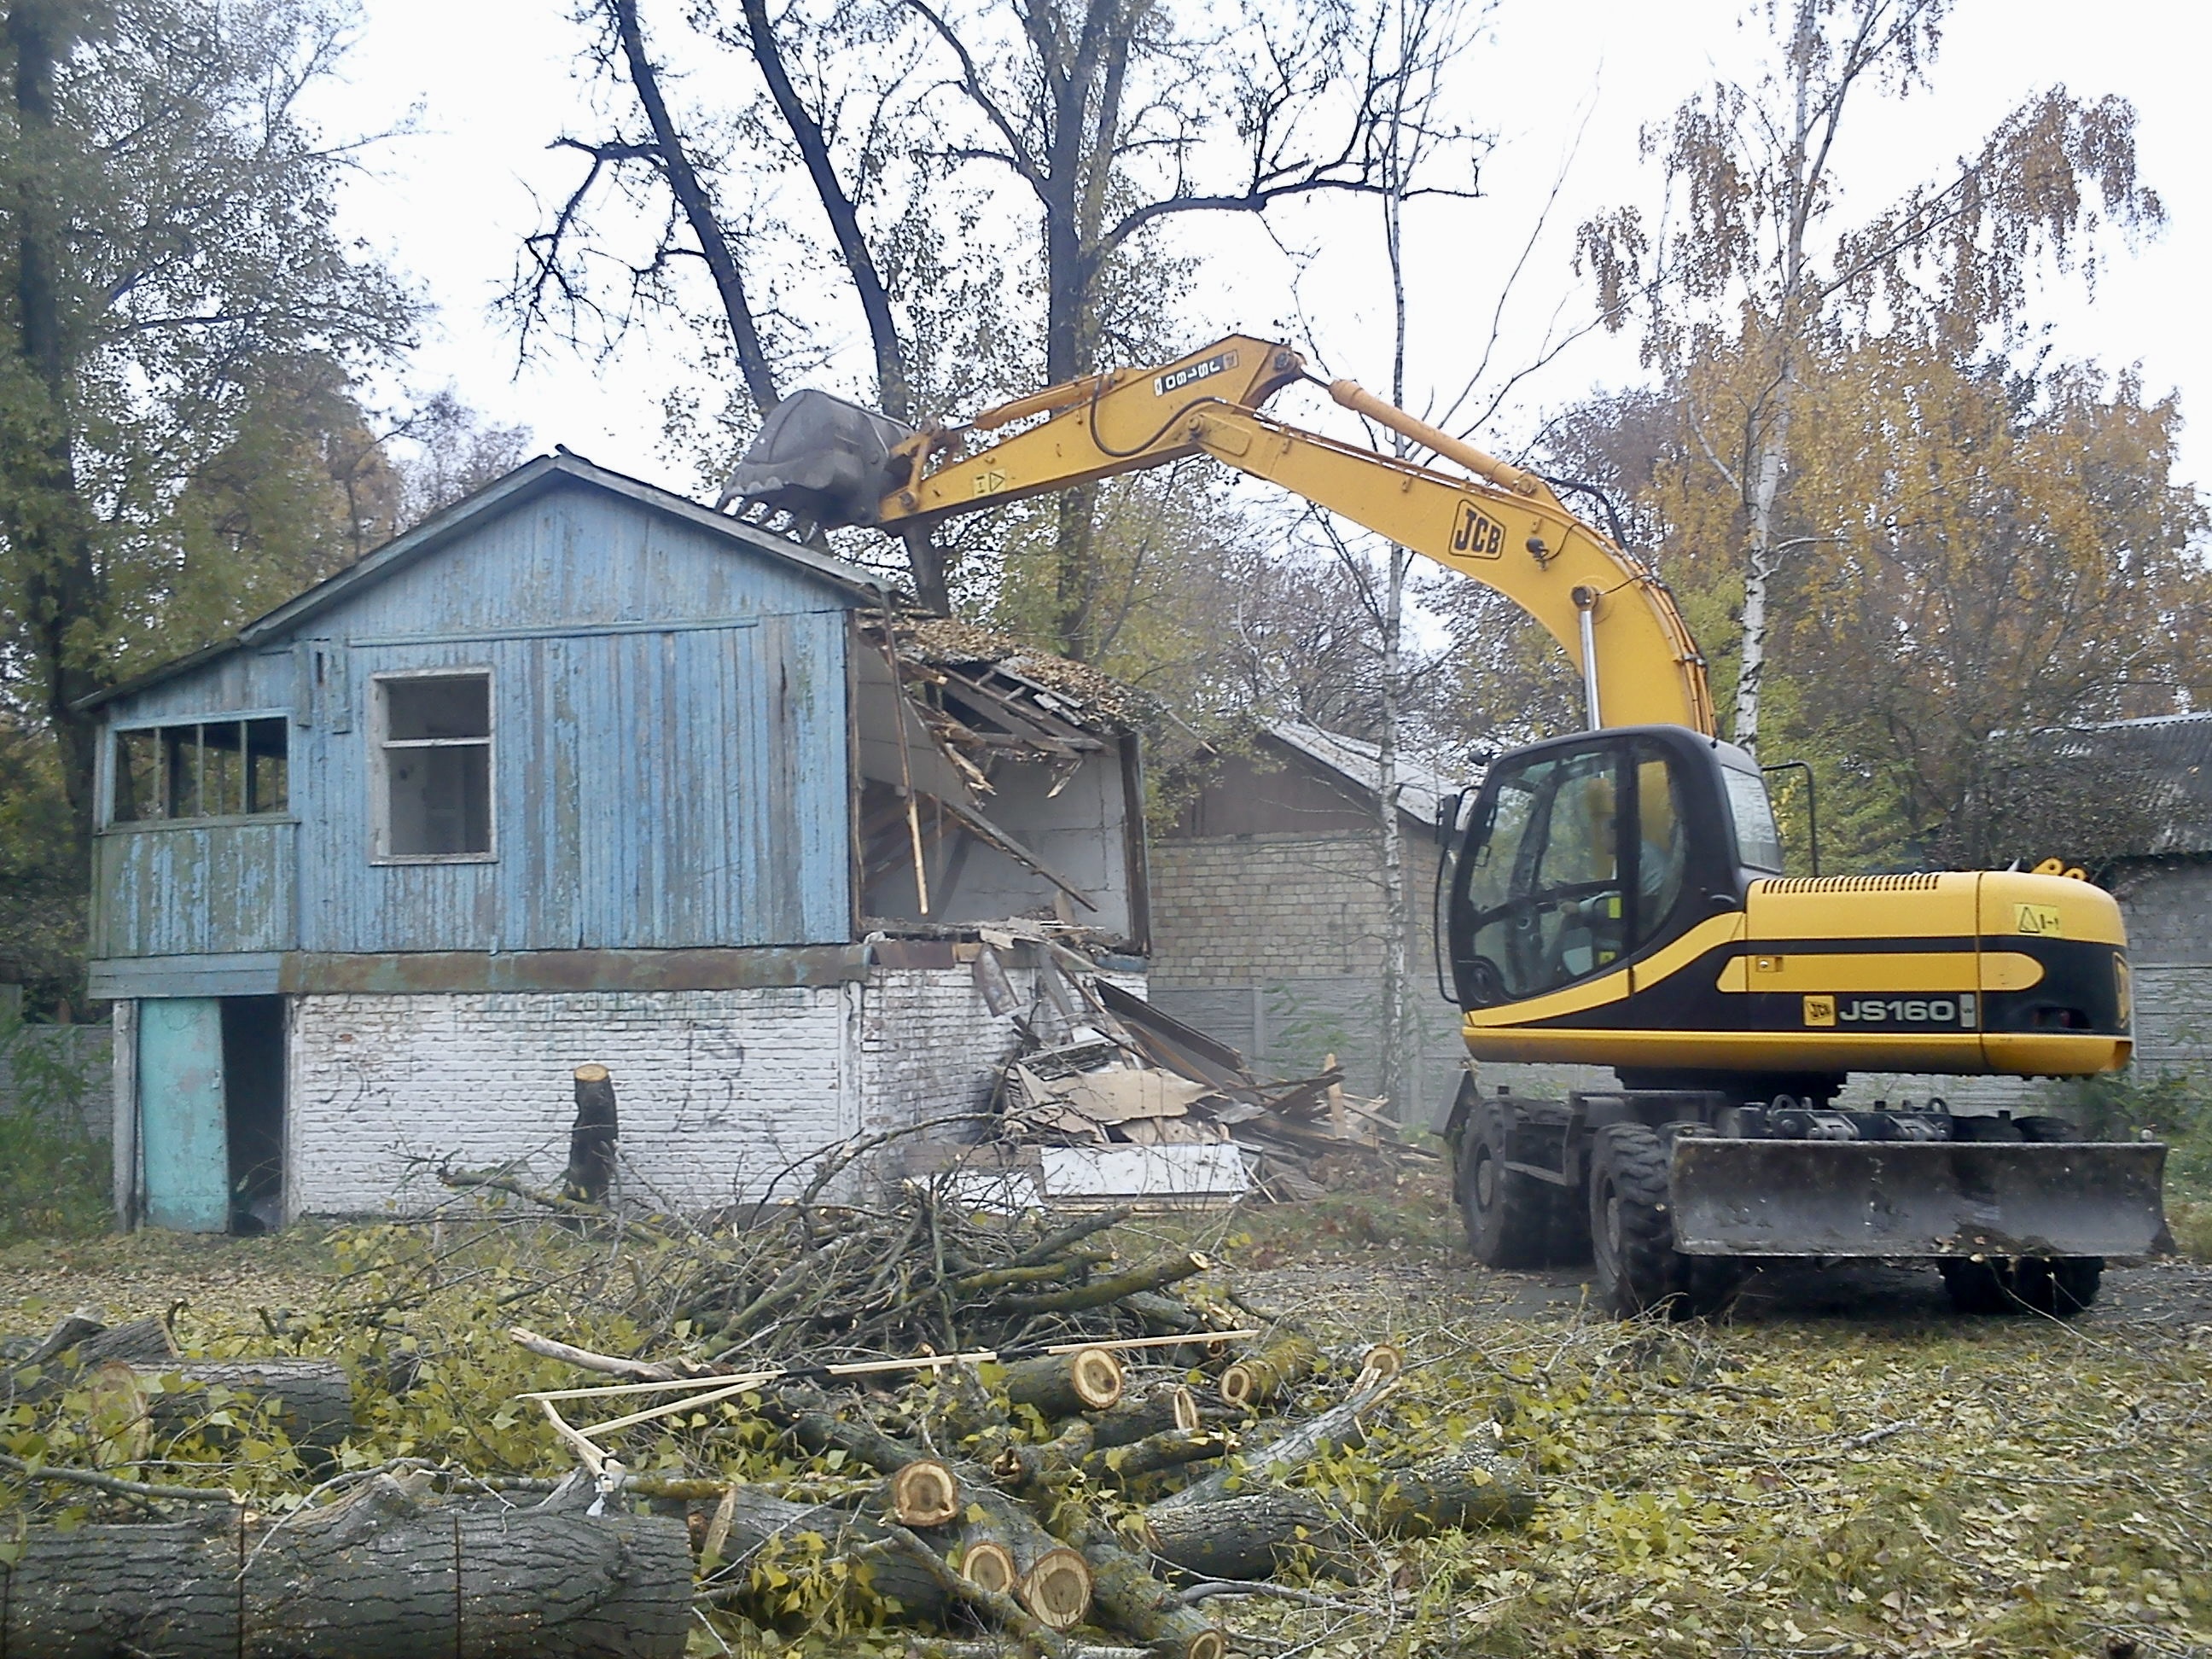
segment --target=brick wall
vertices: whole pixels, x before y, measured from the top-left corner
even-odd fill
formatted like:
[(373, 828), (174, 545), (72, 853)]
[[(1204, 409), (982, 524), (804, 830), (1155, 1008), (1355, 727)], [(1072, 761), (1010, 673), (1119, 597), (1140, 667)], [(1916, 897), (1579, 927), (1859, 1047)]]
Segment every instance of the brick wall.
[[(1376, 836), (1339, 831), (1327, 836), (1263, 835), (1162, 840), (1152, 848), (1153, 937), (1150, 993), (1164, 1010), (1241, 1049), (1257, 1071), (1280, 1076), (1310, 1075), (1333, 1051), (1355, 1091), (1378, 1091), (1382, 960), (1388, 922)], [(1409, 832), (1404, 845), (1407, 898), (1407, 988), (1416, 1069), (1413, 1098), (1401, 1103), (1408, 1121), (1422, 1122), (1455, 1086), (1462, 1058), (1458, 1013), (1437, 995), (1431, 909), (1437, 851), (1431, 840)]]
[[(778, 1171), (849, 1135), (983, 1109), (1018, 1038), (1014, 1016), (993, 1016), (965, 964), (948, 969), (872, 969), (866, 984), (817, 989), (303, 997), (294, 1000), (289, 1092), (288, 1189), (294, 1214), (423, 1210), (444, 1193), (410, 1160), (428, 1158), (478, 1169), (526, 1158), (534, 1178), (550, 1184), (565, 1164), (573, 1109), (572, 1071), (587, 1060), (607, 1065), (617, 1085), (624, 1157), (657, 1192), (675, 1203), (705, 1206), (763, 1196)], [(1010, 966), (1008, 975), (1026, 1013), (1036, 997), (1036, 970)], [(1141, 994), (1142, 979), (1116, 978)]]
[(441, 1192), (428, 1176), (410, 1176), (410, 1157), (446, 1158), (477, 1168), (526, 1158), (538, 1180), (556, 1180), (566, 1160), (575, 1066), (605, 1063), (616, 1079), (625, 1154), (642, 1177), (676, 1202), (708, 1205), (752, 1194), (791, 1159), (854, 1133), (859, 1118), (851, 1055), (861, 998), (857, 987), (714, 991), (301, 997), (293, 1002), (288, 1146), (289, 1206), (294, 1212), (356, 1212), (426, 1207)]

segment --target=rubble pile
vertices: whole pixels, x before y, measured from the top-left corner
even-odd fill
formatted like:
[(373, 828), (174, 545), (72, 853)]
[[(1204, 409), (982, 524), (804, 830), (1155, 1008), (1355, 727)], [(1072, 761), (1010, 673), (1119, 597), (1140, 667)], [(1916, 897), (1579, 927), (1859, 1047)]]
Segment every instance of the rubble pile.
[[(1055, 1202), (1128, 1196), (1167, 1200), (1253, 1195), (1280, 1200), (1314, 1197), (1352, 1172), (1388, 1176), (1407, 1161), (1430, 1156), (1398, 1140), (1383, 1101), (1350, 1095), (1334, 1061), (1315, 1078), (1264, 1083), (1234, 1050), (1165, 1014), (1097, 973), (1067, 974), (1068, 990), (1081, 1000), (1061, 1040), (1048, 1042), (1030, 1025), (1027, 1045), (1004, 1068), (997, 1102), (1004, 1119), (998, 1146), (1092, 1149), (1097, 1182), (1088, 1194), (1067, 1181), (1044, 1183)], [(969, 1162), (1011, 1167), (1002, 1150)]]

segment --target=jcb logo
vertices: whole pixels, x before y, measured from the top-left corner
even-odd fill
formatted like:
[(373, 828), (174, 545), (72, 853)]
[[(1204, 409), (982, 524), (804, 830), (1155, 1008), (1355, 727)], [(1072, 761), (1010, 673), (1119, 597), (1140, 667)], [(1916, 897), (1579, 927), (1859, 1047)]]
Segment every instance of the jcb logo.
[(1449, 547), (1453, 552), (1466, 556), (1487, 559), (1501, 557), (1504, 532), (1503, 527), (1486, 516), (1472, 501), (1461, 501)]
[(1808, 995), (1803, 998), (1803, 1023), (1809, 1027), (1834, 1027), (1837, 1023), (1837, 1002), (1833, 995)]

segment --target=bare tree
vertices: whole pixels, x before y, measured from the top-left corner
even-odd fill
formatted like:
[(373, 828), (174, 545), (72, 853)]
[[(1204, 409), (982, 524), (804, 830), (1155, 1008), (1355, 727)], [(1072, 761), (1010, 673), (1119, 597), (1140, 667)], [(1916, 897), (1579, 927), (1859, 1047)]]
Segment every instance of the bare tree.
[[(505, 301), (519, 326), (526, 355), (539, 329), (551, 327), (572, 344), (582, 343), (587, 330), (597, 333), (597, 348), (605, 352), (627, 331), (641, 302), (672, 304), (672, 276), (680, 262), (696, 260), (709, 273), (747, 390), (760, 416), (781, 399), (777, 376), (733, 240), (714, 198), (712, 173), (702, 158), (707, 150), (679, 126), (664, 94), (662, 70), (648, 50), (637, 0), (592, 0), (579, 15), (595, 31), (586, 53), (599, 73), (632, 89), (641, 125), (594, 139), (562, 136), (553, 145), (587, 157), (587, 168), (547, 226), (526, 239), (521, 266)], [(660, 197), (659, 227), (642, 259), (609, 255), (594, 234), (592, 214), (609, 188), (635, 206)], [(618, 269), (623, 291), (612, 306), (600, 297), (590, 270), (594, 262), (613, 263)], [(641, 172), (653, 190), (639, 191), (634, 175)]]
[[(1158, 320), (1158, 295), (1113, 293), (1116, 274), (1140, 237), (1175, 216), (1194, 213), (1261, 213), (1283, 200), (1332, 191), (1405, 199), (1428, 193), (1473, 194), (1474, 164), (1431, 181), (1396, 161), (1442, 161), (1444, 145), (1405, 146), (1419, 99), (1408, 89), (1422, 67), (1404, 58), (1388, 9), (1363, 21), (1338, 0), (1253, 9), (1224, 29), (1202, 33), (1189, 16), (1156, 0), (1028, 0), (1010, 9), (994, 0), (955, 11), (926, 0), (904, 0), (934, 34), (954, 66), (949, 86), (969, 112), (972, 135), (947, 155), (1000, 169), (1030, 194), (1038, 215), (1043, 271), (1045, 381), (1055, 385), (1095, 372), (1115, 334)], [(1055, 630), (1061, 650), (1081, 659), (1097, 652), (1095, 489), (1085, 488), (1060, 497), (1054, 549)]]

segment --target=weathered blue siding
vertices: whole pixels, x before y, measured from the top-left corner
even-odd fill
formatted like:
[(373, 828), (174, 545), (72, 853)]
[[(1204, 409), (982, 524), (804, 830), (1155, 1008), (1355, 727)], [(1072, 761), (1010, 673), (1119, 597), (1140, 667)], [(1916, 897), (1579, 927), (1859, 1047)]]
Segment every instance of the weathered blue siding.
[[(544, 486), (462, 525), (450, 538), (273, 637), (117, 700), (106, 712), (116, 726), (282, 708), (291, 713), (290, 823), (108, 830), (101, 836), (96, 954), (107, 959), (276, 950), (337, 953), (678, 948), (830, 943), (851, 938), (846, 611), (853, 594), (811, 570), (588, 482), (556, 475)], [(374, 676), (435, 668), (489, 669), (493, 676), (495, 856), (490, 861), (380, 865), (373, 861)]]
[(201, 955), (287, 950), (297, 945), (295, 900), (297, 825), (282, 821), (198, 824), (188, 821), (101, 835), (95, 846), (96, 936), (94, 957)]

